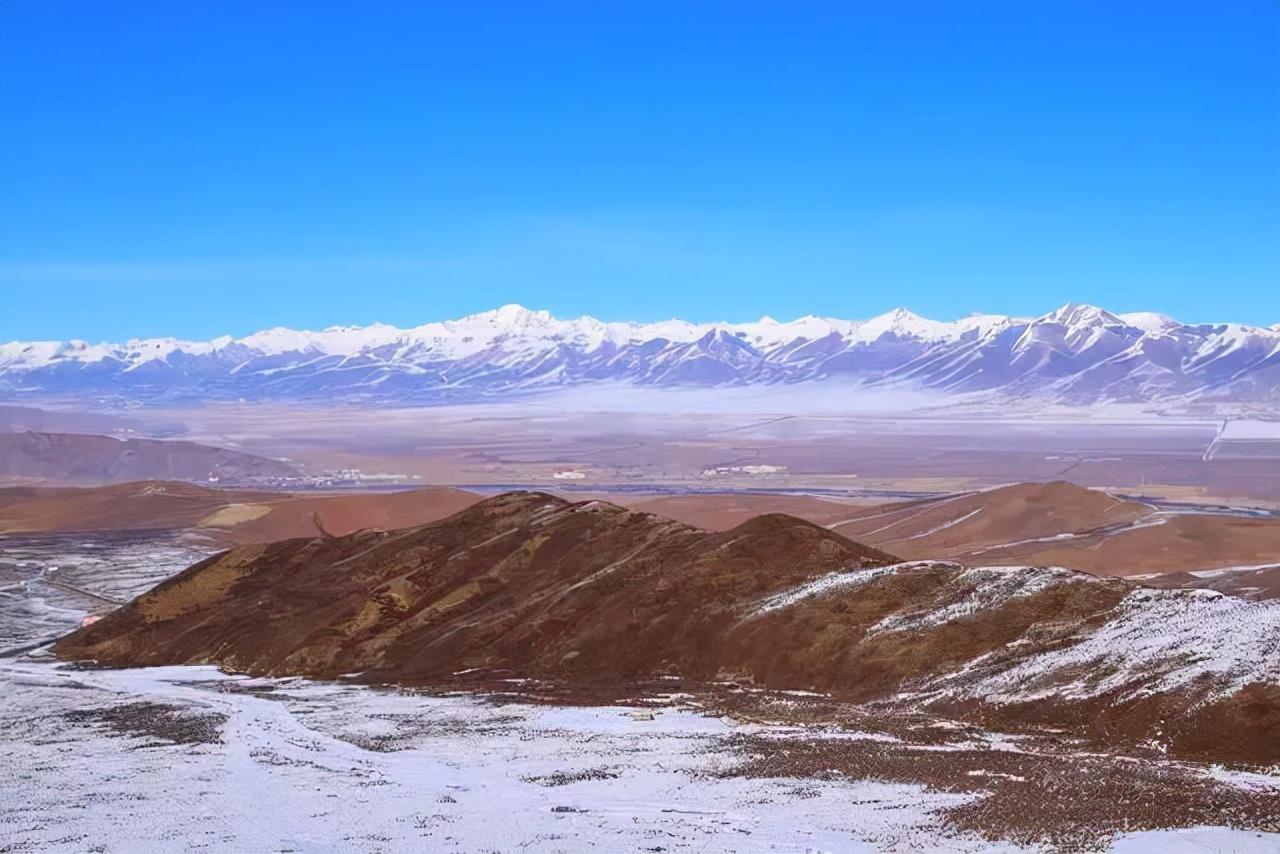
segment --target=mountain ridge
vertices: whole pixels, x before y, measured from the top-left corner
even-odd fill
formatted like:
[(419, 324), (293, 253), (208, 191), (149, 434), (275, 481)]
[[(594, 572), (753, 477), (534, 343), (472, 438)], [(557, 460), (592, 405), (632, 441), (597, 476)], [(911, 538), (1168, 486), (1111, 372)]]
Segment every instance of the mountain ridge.
[(1159, 745), (1180, 756), (1258, 764), (1280, 762), (1280, 743), (1269, 737), (1280, 718), (1280, 603), (1251, 602), (1210, 591), (1153, 590), (1134, 583), (1047, 566), (972, 567), (936, 560), (906, 562), (796, 517), (767, 513), (718, 534), (601, 501), (570, 502), (544, 493), (518, 492), (491, 497), (446, 519), (416, 527), (241, 546), (197, 563), (129, 603), (56, 642), (58, 657), (118, 666), (210, 663), (249, 674), (349, 677), (380, 684), (443, 685), (483, 672), (594, 685), (671, 675), (704, 684), (731, 679), (779, 689), (829, 692), (854, 702), (942, 710), (961, 719), (1064, 728), (1068, 734)]
[(843, 383), (867, 392), (909, 390), (940, 396), (1031, 400), (1075, 406), (1123, 402), (1212, 406), (1233, 403), (1266, 404), (1280, 399), (1280, 328), (1231, 323), (1185, 324), (1153, 312), (1112, 313), (1094, 306), (1070, 303), (1037, 318), (976, 314), (950, 322), (930, 320), (902, 308), (862, 321), (808, 315), (789, 322), (699, 323), (676, 319), (647, 323), (606, 322), (587, 316), (564, 320), (516, 305), (405, 329), (381, 324), (310, 331), (273, 328), (235, 339), (228, 336), (201, 342), (168, 338), (136, 339), (118, 344), (77, 341), (11, 342), (0, 345), (0, 396), (112, 395), (143, 400), (340, 400), (386, 402), (485, 399), (530, 392), (611, 382), (650, 388), (698, 388)]

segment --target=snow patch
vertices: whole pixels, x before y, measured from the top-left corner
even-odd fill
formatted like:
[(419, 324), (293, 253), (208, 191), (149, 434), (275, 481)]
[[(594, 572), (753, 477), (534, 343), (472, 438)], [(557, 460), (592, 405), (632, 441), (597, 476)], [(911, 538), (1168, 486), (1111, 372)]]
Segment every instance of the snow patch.
[(829, 573), (792, 589), (765, 599), (750, 616), (754, 617), (789, 607), (808, 598), (825, 595), (837, 590), (860, 585), (882, 576), (893, 574), (899, 569), (918, 564), (928, 564), (934, 562), (923, 561)]
[(911, 613), (890, 615), (868, 629), (868, 635), (889, 632), (929, 629), (967, 617), (984, 610), (1001, 607), (1014, 600), (1030, 597), (1057, 585), (1081, 582), (1092, 577), (1066, 569), (1039, 567), (983, 567), (964, 571), (951, 580), (938, 594), (936, 607)]
[(1000, 673), (970, 683), (956, 693), (999, 703), (1023, 702), (1053, 696), (1081, 700), (1118, 691), (1124, 700), (1192, 687), (1199, 682), (1206, 700), (1227, 696), (1254, 682), (1280, 683), (1280, 601), (1252, 602), (1208, 590), (1157, 590), (1143, 588), (1123, 598), (1108, 621), (1073, 645), (1036, 655)]

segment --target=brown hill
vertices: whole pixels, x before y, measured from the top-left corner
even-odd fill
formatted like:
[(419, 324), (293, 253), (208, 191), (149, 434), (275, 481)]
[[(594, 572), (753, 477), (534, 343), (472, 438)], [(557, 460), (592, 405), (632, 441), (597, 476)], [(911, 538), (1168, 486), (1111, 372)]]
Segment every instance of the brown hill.
[[(135, 419), (99, 412), (51, 410), (9, 405), (0, 405), (0, 432), (88, 433), (113, 432), (127, 430), (143, 430), (145, 425)], [(178, 425), (161, 425), (165, 427), (174, 427)], [(152, 427), (158, 426), (153, 422)]]
[[(852, 700), (929, 707), (1014, 728), (1030, 723), (1059, 726), (1097, 737), (1160, 741), (1177, 753), (1252, 762), (1280, 761), (1280, 744), (1265, 737), (1280, 720), (1280, 604), (1247, 602), (1202, 591), (1156, 591), (1060, 569), (973, 568), (934, 562), (895, 565), (893, 557), (801, 520), (770, 514), (717, 534), (595, 500), (574, 504), (540, 493), (512, 493), (481, 502), (446, 520), (395, 532), (374, 531), (240, 547), (196, 565), (56, 645), (58, 655), (121, 666), (210, 662), (240, 671), (332, 677), (353, 673), (374, 682), (447, 683), (463, 672), (497, 670), (588, 685), (673, 672), (691, 680), (746, 679), (772, 687), (828, 690)], [(1229, 639), (1219, 629), (1226, 623), (1237, 627)]]
[(240, 482), (263, 478), (297, 476), (299, 471), (287, 463), (241, 452), (184, 441), (141, 439), (119, 439), (108, 436), (66, 433), (22, 432), (0, 434), (0, 478), (10, 481), (56, 483), (101, 484), (150, 479), (178, 480), (206, 482), (213, 478), (227, 482)]
[(479, 500), (478, 495), (450, 488), (426, 488), (401, 492), (328, 495), (294, 495), (244, 490), (214, 489), (181, 482), (142, 481), (101, 487), (77, 488), (16, 487), (0, 489), (0, 533), (37, 533), (116, 530), (195, 530), (227, 543), (263, 542), (324, 534), (338, 536), (367, 528), (400, 528), (446, 517)]
[(741, 606), (837, 568), (889, 564), (895, 559), (798, 519), (781, 516), (758, 517), (729, 532), (716, 534), (601, 502), (574, 504), (541, 493), (512, 493), (482, 502), (444, 521), (396, 532), (367, 531), (340, 538), (299, 540), (235, 549), (183, 572), (104, 620), (100, 632), (75, 634), (59, 645), (60, 654), (116, 663), (216, 661), (238, 669), (334, 676), (353, 671), (379, 672), (394, 681), (440, 678), (469, 667), (509, 667), (542, 672), (562, 671), (606, 677), (632, 676), (668, 666), (709, 676), (717, 664), (706, 648), (738, 617)]
[(1235, 517), (1208, 513), (1169, 512), (1065, 482), (1024, 483), (981, 492), (870, 508), (854, 508), (847, 519), (832, 526), (833, 530), (910, 559), (947, 558), (971, 565), (1056, 565), (1106, 575), (1134, 575), (1280, 563), (1280, 519)]
[(332, 495), (292, 495), (275, 499), (257, 500), (227, 507), (222, 513), (201, 520), (205, 528), (219, 528), (230, 541), (240, 543), (265, 542), (323, 534), (341, 536), (365, 529), (394, 529), (408, 527), (447, 517), (479, 501), (481, 496), (463, 490), (441, 487), (426, 487), (418, 489), (385, 493), (367, 493)]
[(187, 529), (199, 527), (202, 519), (229, 505), (245, 501), (266, 501), (284, 498), (270, 493), (212, 489), (188, 483), (168, 481), (142, 481), (94, 488), (42, 488), (20, 487), (0, 489), (0, 533), (38, 533), (72, 531)]
[(1121, 528), (1079, 532), (1075, 536), (982, 549), (957, 549), (953, 556), (967, 562), (1010, 564), (1044, 563), (1062, 565), (1102, 574), (1135, 575), (1157, 572), (1214, 570), (1231, 567), (1252, 567), (1280, 563), (1280, 518), (1250, 518), (1188, 513), (1184, 514), (1152, 514), (1132, 525)]
[(895, 543), (904, 557), (934, 557), (972, 551), (982, 547), (1130, 523), (1153, 512), (1147, 505), (1117, 499), (1103, 492), (1060, 481), (1048, 483), (1022, 483), (989, 490), (866, 509), (849, 514), (847, 520), (833, 527), (839, 532), (886, 545)]
[(1231, 569), (1211, 571), (1197, 574), (1189, 573), (1172, 573), (1144, 576), (1143, 583), (1166, 589), (1197, 589), (1214, 590), (1230, 595), (1258, 601), (1280, 599), (1280, 563), (1256, 567), (1245, 566)]
[(0, 508), (29, 501), (41, 497), (52, 490), (36, 487), (27, 486), (25, 487), (0, 487)]
[(641, 497), (633, 499), (619, 498), (618, 502), (630, 507), (674, 519), (710, 531), (728, 530), (756, 516), (771, 513), (784, 513), (824, 526), (847, 519), (870, 506), (879, 506), (874, 502), (846, 502), (801, 495), (750, 493), (713, 493), (651, 497)]
[[(727, 530), (754, 515), (783, 511), (909, 559), (945, 558), (971, 565), (1054, 565), (1106, 575), (1144, 575), (1280, 564), (1280, 518), (1249, 518), (1210, 513), (1162, 511), (1143, 503), (1115, 498), (1107, 493), (1062, 482), (1017, 484), (978, 492), (886, 504), (848, 503), (815, 497), (780, 494), (703, 494), (626, 498), (622, 503), (710, 530)], [(1271, 578), (1252, 573), (1236, 584), (1227, 579), (1197, 586), (1233, 591), (1239, 588), (1252, 598), (1276, 598), (1280, 590)]]
[(1153, 511), (1145, 504), (1117, 499), (1101, 491), (1059, 481), (1047, 483), (1020, 483), (988, 490), (897, 502), (833, 499), (802, 495), (751, 493), (705, 493), (618, 499), (629, 506), (672, 518), (710, 530), (726, 530), (753, 516), (773, 512), (796, 516), (866, 541), (902, 542), (909, 553), (926, 544), (978, 547), (1020, 539), (1105, 527), (1141, 518)]

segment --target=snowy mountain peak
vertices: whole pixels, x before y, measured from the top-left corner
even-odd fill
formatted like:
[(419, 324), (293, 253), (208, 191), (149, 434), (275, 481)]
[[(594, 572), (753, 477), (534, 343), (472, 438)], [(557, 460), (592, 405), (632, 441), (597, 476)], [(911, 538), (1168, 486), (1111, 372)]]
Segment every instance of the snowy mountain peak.
[(1044, 322), (1059, 324), (1069, 328), (1076, 328), (1101, 324), (1123, 325), (1123, 321), (1119, 317), (1093, 305), (1069, 302), (1041, 318)]
[(889, 319), (893, 323), (899, 325), (908, 325), (920, 322), (924, 319), (919, 315), (905, 308), (900, 307), (892, 310), (880, 316)]
[(1153, 312), (1132, 312), (1116, 315), (1119, 319), (1127, 325), (1137, 328), (1150, 335), (1159, 335), (1176, 329), (1181, 325), (1169, 315)]
[(552, 316), (547, 310), (535, 311), (513, 303), (504, 305), (497, 309), (470, 315), (464, 318), (463, 321), (480, 322), (488, 323), (508, 329), (522, 329), (534, 326), (543, 326), (554, 320)]
[(809, 315), (787, 322), (769, 316), (747, 323), (697, 323), (676, 319), (647, 323), (604, 322), (592, 317), (559, 320), (548, 312), (512, 304), (454, 320), (433, 321), (407, 330), (384, 324), (330, 327), (317, 332), (274, 327), (241, 338), (194, 342), (173, 338), (137, 339), (122, 344), (48, 341), (0, 343), (0, 400), (52, 396), (130, 401), (285, 400), (377, 401), (391, 404), (483, 398), (525, 390), (605, 382), (664, 387), (697, 387), (839, 382), (862, 389), (1036, 400), (1065, 405), (1119, 400), (1195, 406), (1202, 412), (1223, 401), (1267, 407), (1280, 406), (1280, 328), (1227, 323), (1186, 325), (1160, 314), (1143, 312), (1116, 315), (1094, 306), (1071, 303), (1036, 319), (977, 314), (950, 322), (930, 320), (901, 307), (864, 321)]
[(856, 332), (856, 339), (866, 342), (871, 342), (887, 336), (923, 340), (946, 340), (955, 337), (958, 327), (954, 324), (926, 319), (904, 308), (897, 308), (873, 318), (858, 326)]

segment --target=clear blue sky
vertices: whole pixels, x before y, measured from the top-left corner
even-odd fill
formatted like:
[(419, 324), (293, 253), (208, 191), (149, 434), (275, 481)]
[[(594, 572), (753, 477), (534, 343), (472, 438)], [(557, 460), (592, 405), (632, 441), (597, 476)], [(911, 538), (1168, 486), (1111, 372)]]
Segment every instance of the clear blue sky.
[(2, 0), (0, 25), (0, 338), (242, 334), (264, 326), (386, 322), (409, 325), (513, 302), (612, 319), (868, 316), (899, 305), (942, 319), (978, 311), (1037, 314), (1068, 300), (1167, 312), (1185, 319), (1280, 323), (1280, 9), (1275, 0), (1212, 2), (716, 2), (331, 2)]

